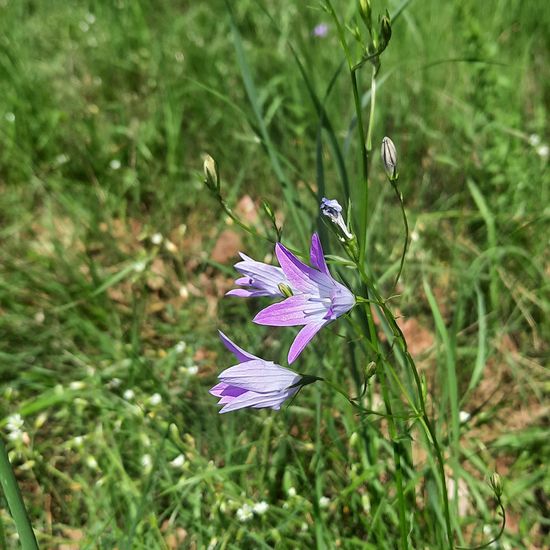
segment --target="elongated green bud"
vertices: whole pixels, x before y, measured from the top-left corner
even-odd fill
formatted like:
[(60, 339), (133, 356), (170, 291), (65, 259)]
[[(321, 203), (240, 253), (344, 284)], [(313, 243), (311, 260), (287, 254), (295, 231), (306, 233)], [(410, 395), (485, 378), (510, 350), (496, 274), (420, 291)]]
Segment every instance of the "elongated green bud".
[(389, 42), (391, 38), (392, 33), (391, 24), (391, 20), (388, 12), (386, 11), (385, 15), (383, 15), (380, 21), (380, 46), (382, 49), (386, 47)]
[(372, 361), (367, 365), (366, 370), (366, 376), (367, 380), (371, 378), (375, 375), (377, 370), (377, 366), (376, 362)]
[(205, 177), (205, 184), (212, 190), (219, 191), (219, 173), (217, 164), (215, 160), (210, 155), (206, 154), (204, 158), (203, 168)]
[(502, 495), (503, 490), (502, 487), (502, 481), (500, 475), (496, 472), (494, 472), (490, 478), (490, 485), (494, 492), (496, 498), (499, 499)]
[(362, 19), (370, 33), (372, 32), (372, 11), (371, 6), (369, 0), (359, 0), (359, 9), (360, 15)]
[(384, 137), (382, 141), (381, 151), (381, 155), (385, 170), (388, 177), (391, 181), (397, 180), (397, 155), (396, 148), (392, 140), (388, 137)]

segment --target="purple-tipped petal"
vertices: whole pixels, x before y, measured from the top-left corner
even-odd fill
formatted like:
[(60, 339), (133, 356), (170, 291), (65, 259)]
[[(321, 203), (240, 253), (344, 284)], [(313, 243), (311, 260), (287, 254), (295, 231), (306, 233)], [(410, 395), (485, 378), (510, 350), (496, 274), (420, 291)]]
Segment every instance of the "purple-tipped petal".
[(271, 362), (267, 362), (260, 359), (245, 362), (229, 368), (220, 373), (218, 377), (223, 382), (253, 392), (265, 393), (283, 390), (297, 383), (301, 377), (294, 372)]
[(305, 295), (296, 295), (288, 298), (281, 302), (269, 306), (262, 310), (254, 317), (253, 322), (257, 324), (272, 326), (291, 326), (302, 325), (306, 323), (306, 315), (304, 311), (309, 298)]
[(246, 298), (255, 296), (255, 292), (246, 289), (242, 289), (238, 288), (240, 289), (233, 289), (228, 291), (225, 295), (228, 296), (234, 296)]
[(247, 352), (238, 346), (227, 337), (222, 331), (218, 331), (222, 342), (229, 351), (233, 353), (238, 361), (245, 362), (253, 360), (259, 360), (259, 358)]
[(311, 240), (310, 255), (311, 264), (322, 272), (329, 276), (330, 276), (330, 273), (324, 257), (324, 255), (321, 243), (318, 234), (314, 233)]
[(276, 254), (282, 269), (292, 286), (305, 293), (319, 294), (319, 286), (329, 291), (330, 287), (330, 278), (326, 275), (308, 266), (302, 262), (280, 243), (276, 243)]
[(307, 345), (320, 329), (324, 327), (329, 321), (318, 321), (320, 322), (311, 323), (303, 327), (298, 334), (292, 344), (288, 356), (288, 362), (289, 364), (293, 363)]
[(276, 392), (264, 393), (248, 392), (236, 398), (222, 408), (219, 412), (221, 414), (248, 407), (259, 408), (272, 408), (276, 410), (279, 410), (283, 402), (297, 392), (299, 388), (290, 388), (284, 391)]

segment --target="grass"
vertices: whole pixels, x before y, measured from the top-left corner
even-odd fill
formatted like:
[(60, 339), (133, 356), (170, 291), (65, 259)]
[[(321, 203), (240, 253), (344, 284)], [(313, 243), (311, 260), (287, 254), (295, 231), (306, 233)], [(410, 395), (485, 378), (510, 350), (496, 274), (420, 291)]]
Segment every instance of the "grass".
[[(262, 304), (221, 298), (233, 279), (232, 258), (238, 248), (262, 260), (266, 243), (246, 236), (227, 220), (201, 182), (201, 155), (208, 151), (220, 164), (224, 198), (262, 232), (269, 226), (258, 203), (266, 199), (284, 222), (284, 241), (302, 249), (318, 221), (316, 193), (345, 200), (344, 170), (355, 205), (362, 195), (352, 96), (334, 26), (323, 40), (310, 35), (317, 22), (331, 22), (322, 10), (290, 1), (263, 6), (248, 0), (226, 3), (119, 2), (0, 2), (0, 366), (1, 380), (0, 423), (39, 542), (42, 548), (296, 548), (396, 548), (399, 536), (392, 449), (385, 420), (360, 421), (344, 400), (324, 387), (309, 386), (281, 413), (244, 411), (220, 417), (208, 389), (231, 360), (216, 339), (220, 327), (244, 347), (283, 364), (293, 332), (251, 326), (249, 320)], [(447, 454), (453, 523), (461, 525), (462, 544), (476, 544), (499, 528), (487, 477), (496, 469), (503, 477), (508, 526), (497, 548), (543, 548), (549, 545), (548, 345), (550, 303), (548, 241), (548, 125), (550, 12), (543, 1), (438, 2), (411, 2), (393, 26), (393, 37), (382, 59), (373, 131), (375, 150), (385, 134), (398, 146), (400, 179), (412, 237), (398, 296), (391, 300), (428, 387), (428, 404)], [(372, 161), (367, 259), (384, 295), (390, 295), (403, 244), (400, 210), (375, 152)], [(426, 440), (414, 429), (399, 443), (411, 452), (415, 468), (405, 463), (406, 497), (418, 502), (409, 537), (419, 546), (442, 547), (437, 475)], [(301, 358), (299, 369), (341, 382), (351, 367), (362, 370), (360, 347), (343, 323), (332, 325)], [(2, 505), (0, 537), (3, 547), (17, 547), (14, 524)], [(267, 511), (239, 521), (239, 511), (262, 501), (269, 503)], [(377, 376), (368, 388), (368, 404), (381, 406)], [(334, 2), (341, 20), (349, 20), (356, 6)], [(371, 81), (367, 71), (358, 73), (361, 94)], [(15, 413), (24, 419), (19, 432), (12, 427)], [(402, 400), (392, 394), (393, 410), (403, 409)], [(332, 254), (341, 255), (337, 242), (327, 240)]]

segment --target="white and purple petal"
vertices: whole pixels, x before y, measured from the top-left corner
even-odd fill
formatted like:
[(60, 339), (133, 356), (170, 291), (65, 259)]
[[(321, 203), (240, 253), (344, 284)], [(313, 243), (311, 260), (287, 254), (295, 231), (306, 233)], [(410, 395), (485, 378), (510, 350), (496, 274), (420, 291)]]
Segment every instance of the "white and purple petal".
[(244, 389), (244, 390), (262, 393), (281, 391), (299, 382), (301, 377), (294, 372), (278, 365), (272, 362), (268, 362), (260, 359), (244, 362), (225, 370), (218, 376), (221, 382)]
[(307, 323), (307, 316), (305, 312), (308, 302), (308, 295), (300, 294), (301, 295), (292, 296), (282, 301), (271, 305), (263, 309), (254, 317), (253, 322), (257, 324), (272, 326), (292, 326), (303, 325)]
[(259, 358), (248, 352), (244, 350), (238, 346), (225, 335), (222, 331), (218, 331), (221, 340), (225, 347), (235, 356), (237, 360), (241, 362), (245, 362), (253, 360), (259, 360)]
[(290, 364), (294, 362), (311, 340), (329, 321), (323, 320), (310, 323), (302, 328), (291, 345), (288, 355), (288, 363)]

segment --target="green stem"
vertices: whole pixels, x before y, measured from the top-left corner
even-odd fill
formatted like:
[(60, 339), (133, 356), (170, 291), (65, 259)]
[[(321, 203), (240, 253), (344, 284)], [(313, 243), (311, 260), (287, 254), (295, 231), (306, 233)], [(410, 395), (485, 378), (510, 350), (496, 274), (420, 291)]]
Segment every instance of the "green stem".
[[(444, 468), (444, 460), (434, 427), (427, 413), (421, 379), (414, 361), (408, 350), (406, 340), (393, 315), (379, 294), (373, 286), (366, 282), (372, 291), (376, 300), (382, 304), (382, 311), (384, 316), (394, 332), (394, 336), (400, 345), (405, 358), (413, 374), (419, 398), (422, 423), (429, 435), (436, 454), (437, 462), (441, 483), (442, 498), (444, 507), (444, 515), (446, 527), (449, 550), (453, 550), (454, 546), (450, 515), (449, 501)], [(366, 277), (364, 270), (360, 268), (359, 270), (362, 277)], [(364, 281), (368, 281), (367, 277)]]
[(364, 266), (366, 256), (367, 240), (369, 191), (368, 184), (368, 155), (366, 147), (365, 132), (362, 117), (361, 101), (358, 89), (357, 78), (357, 71), (352, 69), (350, 73), (356, 113), (358, 132), (358, 138), (361, 155), (362, 179), (363, 196), (361, 202), (360, 214), (361, 229), (359, 237), (359, 263)]
[(13, 472), (5, 446), (0, 437), (0, 482), (11, 513), (12, 514), (23, 550), (38, 550), (38, 546), (23, 500), (17, 481)]
[(403, 195), (399, 190), (397, 186), (397, 180), (391, 181), (391, 182), (396, 194), (400, 204), (404, 226), (405, 232), (403, 251), (401, 257), (399, 270), (396, 277), (393, 288), (395, 290), (402, 272), (404, 264), (405, 258), (407, 252), (409, 239), (409, 227), (407, 218), (404, 206)]

